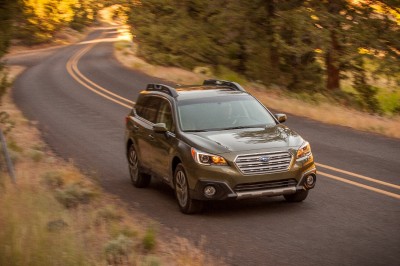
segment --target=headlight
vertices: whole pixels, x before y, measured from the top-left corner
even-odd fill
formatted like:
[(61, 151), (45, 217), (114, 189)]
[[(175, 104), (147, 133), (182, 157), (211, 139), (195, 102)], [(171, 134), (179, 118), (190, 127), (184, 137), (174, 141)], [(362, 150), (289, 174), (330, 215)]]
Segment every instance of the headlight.
[(191, 148), (191, 153), (194, 160), (198, 163), (204, 165), (227, 165), (227, 164), (226, 160), (222, 157), (217, 155), (214, 155), (202, 152), (197, 150), (193, 148)]
[(311, 148), (309, 143), (307, 142), (305, 142), (299, 149), (297, 152), (297, 157), (298, 159), (306, 156), (311, 154)]

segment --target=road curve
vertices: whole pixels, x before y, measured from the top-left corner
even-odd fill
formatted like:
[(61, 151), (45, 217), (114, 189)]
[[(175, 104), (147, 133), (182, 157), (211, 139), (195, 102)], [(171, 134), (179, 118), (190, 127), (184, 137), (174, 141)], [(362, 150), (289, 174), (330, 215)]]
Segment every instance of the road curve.
[(97, 177), (102, 186), (109, 192), (118, 196), (133, 208), (137, 209), (159, 222), (164, 232), (173, 232), (196, 243), (204, 239), (203, 246), (207, 252), (226, 261), (230, 265), (400, 265), (400, 161), (399, 157), (400, 141), (343, 127), (333, 126), (290, 115), (287, 125), (296, 130), (311, 143), (318, 166), (319, 173), (317, 185), (307, 200), (299, 204), (288, 204), (281, 198), (269, 198), (211, 204), (203, 214), (191, 216), (180, 214), (172, 190), (155, 180), (148, 189), (136, 189), (131, 186), (129, 179), (123, 141), (124, 119), (129, 107), (136, 99), (138, 92), (148, 83), (160, 80), (121, 66), (112, 55), (113, 43), (117, 33), (113, 27), (93, 31), (83, 43), (43, 52), (8, 57), (8, 64), (27, 65), (26, 69), (14, 83), (13, 96), (16, 103), (29, 119), (37, 121), (45, 139), (56, 153), (67, 159), (71, 159), (83, 170)]

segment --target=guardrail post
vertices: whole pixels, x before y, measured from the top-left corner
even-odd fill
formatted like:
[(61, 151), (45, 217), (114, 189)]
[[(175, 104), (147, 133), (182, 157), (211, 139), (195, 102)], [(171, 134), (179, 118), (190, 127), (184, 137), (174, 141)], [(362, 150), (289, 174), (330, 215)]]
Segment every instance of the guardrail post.
[(13, 165), (9, 154), (8, 151), (5, 138), (3, 134), (3, 132), (0, 127), (0, 139), (2, 146), (3, 151), (6, 161), (8, 172), (11, 178), (12, 183), (16, 184), (16, 176), (15, 174)]

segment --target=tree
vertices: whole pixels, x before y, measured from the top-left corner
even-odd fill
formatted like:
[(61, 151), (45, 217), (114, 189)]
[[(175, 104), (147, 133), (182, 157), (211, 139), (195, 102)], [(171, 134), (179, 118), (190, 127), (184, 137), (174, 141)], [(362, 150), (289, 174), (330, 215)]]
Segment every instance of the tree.
[[(129, 22), (139, 47), (139, 54), (152, 62), (165, 65), (173, 65), (191, 68), (197, 65), (223, 66), (244, 75), (249, 79), (262, 81), (265, 85), (276, 84), (291, 90), (320, 91), (336, 95), (341, 90), (341, 79), (352, 79), (353, 86), (359, 93), (366, 109), (377, 111), (375, 96), (377, 89), (370, 85), (371, 74), (383, 73), (391, 77), (399, 76), (400, 71), (398, 61), (400, 53), (400, 11), (395, 0), (376, 1), (370, 0), (251, 0), (247, 1), (175, 0), (146, 0), (131, 6)], [(370, 61), (379, 66), (371, 72)]]

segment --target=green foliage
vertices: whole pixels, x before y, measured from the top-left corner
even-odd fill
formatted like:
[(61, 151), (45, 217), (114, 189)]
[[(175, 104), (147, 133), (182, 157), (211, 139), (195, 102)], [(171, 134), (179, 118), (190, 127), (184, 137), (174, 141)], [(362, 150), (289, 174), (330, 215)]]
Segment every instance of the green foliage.
[(142, 240), (142, 244), (145, 250), (147, 251), (151, 251), (155, 248), (156, 244), (156, 237), (155, 230), (151, 227), (147, 229), (145, 234)]
[(217, 66), (215, 72), (218, 77), (224, 80), (227, 80), (239, 83), (240, 84), (244, 84), (247, 82), (245, 78), (239, 74), (223, 66)]
[(50, 41), (54, 36), (55, 33), (64, 27), (71, 27), (77, 30), (81, 30), (95, 20), (97, 12), (100, 6), (93, 0), (67, 0), (63, 1), (55, 0), (19, 0), (14, 23), (16, 27), (15, 34), (16, 37), (26, 44), (31, 45)]
[[(377, 98), (381, 107), (383, 111), (384, 112), (390, 114), (400, 114), (400, 89), (399, 91), (386, 93), (382, 92), (378, 93)], [(379, 91), (383, 91), (382, 87), (381, 89), (380, 87)]]
[[(379, 113), (381, 109), (376, 98), (377, 92), (368, 75), (381, 75), (400, 83), (400, 72), (399, 57), (400, 45), (399, 10), (393, 7), (389, 1), (378, 1), (372, 6), (369, 1), (350, 1), (346, 0), (328, 1), (311, 0), (299, 1), (252, 0), (248, 1), (211, 1), (146, 0), (138, 4), (136, 0), (130, 5), (131, 9), (128, 22), (139, 46), (138, 54), (153, 63), (191, 68), (206, 65), (218, 70), (221, 66), (250, 80), (260, 81), (268, 86), (274, 84), (292, 91), (312, 93), (321, 92), (339, 97), (339, 92), (345, 73), (351, 73), (353, 77), (351, 86), (356, 89), (359, 98), (349, 101), (350, 94), (342, 94), (346, 98), (338, 100), (350, 103), (358, 102), (366, 110)], [(374, 59), (376, 65), (373, 70), (358, 62)]]
[[(11, 84), (8, 80), (8, 73), (6, 68), (3, 62), (0, 62), (0, 107), (2, 104), (2, 100), (7, 91)], [(1, 131), (2, 129), (4, 135), (7, 135), (12, 129), (15, 125), (14, 121), (10, 119), (10, 115), (8, 113), (4, 111), (0, 111), (0, 119)], [(3, 41), (1, 35), (0, 36), (0, 42)], [(3, 49), (6, 49), (4, 42), (3, 44)], [(3, 51), (0, 50), (0, 58), (1, 56)], [(0, 46), (2, 46), (1, 42)]]
[[(5, 54), (9, 46), (12, 34), (12, 19), (15, 14), (16, 7), (16, 3), (14, 1), (6, 0), (0, 0), (0, 58)], [(0, 64), (0, 74), (2, 71), (2, 67)]]
[(10, 83), (8, 80), (8, 73), (7, 68), (6, 68), (4, 63), (2, 62), (0, 62), (0, 104), (1, 106), (3, 96), (6, 94), (7, 90), (11, 84)]
[(77, 2), (76, 0), (74, 5), (72, 5), (73, 18), (71, 22), (70, 23), (71, 28), (80, 31), (85, 27), (93, 23), (97, 15), (98, 9), (98, 5), (96, 5), (97, 2), (93, 0), (78, 0)]

